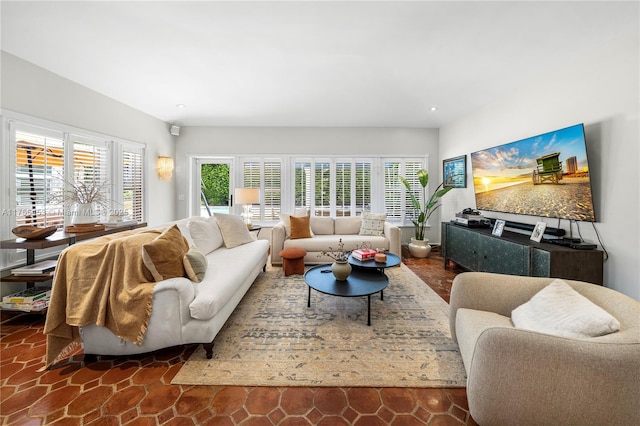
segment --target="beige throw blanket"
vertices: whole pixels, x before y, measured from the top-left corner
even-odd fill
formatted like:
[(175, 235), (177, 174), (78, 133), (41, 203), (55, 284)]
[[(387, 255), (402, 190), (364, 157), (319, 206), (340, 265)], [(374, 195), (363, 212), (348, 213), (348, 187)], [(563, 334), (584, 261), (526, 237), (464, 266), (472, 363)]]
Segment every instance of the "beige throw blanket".
[(78, 346), (80, 341), (78, 327), (93, 324), (106, 327), (120, 338), (142, 344), (151, 312), (154, 282), (153, 277), (143, 263), (141, 253), (143, 245), (152, 241), (161, 234), (162, 229), (144, 229), (124, 232), (108, 236), (71, 246), (61, 253), (54, 276), (52, 292), (44, 330), (47, 340), (47, 367), (65, 357)]

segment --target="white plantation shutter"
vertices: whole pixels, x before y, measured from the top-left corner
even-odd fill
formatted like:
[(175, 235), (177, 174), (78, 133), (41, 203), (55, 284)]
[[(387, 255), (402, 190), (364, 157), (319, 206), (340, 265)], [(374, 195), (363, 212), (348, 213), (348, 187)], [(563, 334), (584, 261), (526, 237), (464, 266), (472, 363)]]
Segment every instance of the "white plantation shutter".
[[(142, 145), (131, 143), (130, 147), (124, 140), (117, 143), (123, 148), (116, 151), (119, 157), (115, 159), (112, 147), (113, 142), (93, 136), (59, 131), (27, 124), (11, 122), (10, 129), (11, 140), (15, 142), (15, 208), (14, 212), (15, 224), (11, 221), (11, 226), (30, 224), (41, 226), (55, 225), (62, 227), (71, 221), (70, 211), (72, 207), (69, 201), (65, 202), (64, 191), (72, 189), (72, 184), (89, 186), (105, 184), (102, 189), (106, 206), (98, 208), (102, 220), (108, 217), (109, 211), (126, 209), (129, 215), (139, 221), (143, 221), (143, 177), (144, 149)], [(112, 171), (114, 163), (118, 164), (116, 177), (112, 179)]]
[(312, 190), (312, 182), (313, 180), (311, 172), (311, 162), (295, 162), (295, 208), (305, 207), (310, 208), (313, 191)]
[(15, 181), (16, 187), (15, 196), (15, 222), (16, 226), (28, 224), (42, 226), (56, 225), (60, 227), (64, 226), (64, 214), (63, 207), (60, 202), (53, 202), (51, 199), (54, 194), (61, 195), (63, 188), (63, 180), (58, 177), (64, 176), (64, 142), (62, 133), (50, 132), (44, 130), (40, 131), (33, 129), (36, 131), (16, 131), (16, 148)]
[(351, 179), (351, 163), (343, 162), (337, 162), (335, 170), (336, 178), (336, 216), (351, 216), (351, 188), (352, 184)]
[(278, 161), (268, 161), (264, 163), (264, 185), (263, 204), (264, 220), (269, 221), (277, 221), (281, 212), (282, 206), (282, 198), (281, 194), (282, 190), (282, 163)]
[(315, 177), (314, 187), (310, 189), (314, 192), (314, 216), (329, 216), (331, 207), (331, 166), (329, 162), (316, 162), (314, 167)]
[(417, 171), (425, 167), (423, 161), (409, 160), (387, 160), (384, 164), (385, 208), (388, 220), (393, 221), (400, 222), (411, 219), (411, 212), (413, 208), (410, 195), (407, 192), (405, 187), (399, 179), (399, 175), (405, 177), (410, 184), (413, 193), (421, 200), (421, 187), (418, 179), (416, 175)]
[[(260, 162), (244, 162), (244, 188), (261, 188), (260, 182), (261, 178), (260, 167)], [(251, 218), (252, 221), (259, 220), (260, 216), (260, 205), (256, 205), (252, 205)]]
[(355, 165), (355, 175), (353, 181), (355, 188), (355, 206), (356, 210), (355, 214), (358, 215), (365, 211), (371, 211), (371, 183), (372, 185), (371, 174), (372, 166), (371, 162), (357, 162)]
[[(72, 134), (71, 139), (73, 143), (73, 183), (77, 186), (93, 187), (100, 188), (104, 194), (104, 198), (110, 207), (112, 197), (108, 163), (109, 151), (104, 141), (96, 141)], [(104, 206), (96, 206), (101, 217), (106, 217), (109, 212), (103, 210)]]
[(400, 221), (403, 217), (402, 211), (403, 205), (402, 201), (404, 198), (404, 191), (398, 177), (399, 175), (400, 161), (386, 161), (384, 167), (384, 185), (385, 191), (384, 204), (387, 215), (387, 219), (391, 221)]
[(124, 146), (122, 154), (122, 165), (123, 169), (122, 194), (123, 203), (122, 210), (132, 219), (142, 222), (144, 218), (143, 197), (143, 153), (141, 149)]
[(339, 158), (330, 160), (323, 159), (313, 160), (295, 160), (294, 178), (295, 182), (295, 207), (310, 207), (315, 216), (327, 216), (331, 214), (338, 216), (355, 216), (372, 209), (372, 190), (373, 178), (372, 173), (374, 160), (365, 159), (359, 160)]
[(264, 160), (253, 160), (243, 162), (243, 187), (248, 188), (257, 188), (261, 189), (261, 203), (252, 205), (252, 220), (278, 221), (281, 210), (282, 172), (282, 165), (281, 161)]

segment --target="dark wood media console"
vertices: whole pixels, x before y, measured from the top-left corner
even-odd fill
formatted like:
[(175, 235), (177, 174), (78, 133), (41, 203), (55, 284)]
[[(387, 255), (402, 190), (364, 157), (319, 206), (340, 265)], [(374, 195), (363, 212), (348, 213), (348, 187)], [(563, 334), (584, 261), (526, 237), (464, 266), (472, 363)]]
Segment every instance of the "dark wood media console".
[(563, 278), (588, 282), (603, 285), (603, 271), (604, 253), (600, 250), (580, 250), (543, 242), (539, 243), (530, 240), (529, 236), (505, 230), (501, 237), (492, 236), (492, 228), (470, 228), (446, 222), (442, 224), (442, 253), (446, 267), (449, 260), (470, 271), (493, 272), (514, 275)]

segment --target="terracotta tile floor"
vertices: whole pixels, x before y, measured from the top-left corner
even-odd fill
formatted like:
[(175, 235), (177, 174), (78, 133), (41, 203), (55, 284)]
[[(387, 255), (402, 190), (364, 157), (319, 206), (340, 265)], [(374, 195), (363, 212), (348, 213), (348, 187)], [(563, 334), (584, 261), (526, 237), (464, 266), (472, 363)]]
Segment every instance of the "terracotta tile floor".
[[(53, 370), (42, 372), (38, 370), (44, 365), (45, 341), (43, 334), (44, 317), (32, 315), (13, 316), (3, 311), (0, 344), (0, 413), (2, 425), (158, 425), (425, 425), (447, 425), (476, 424), (469, 416), (465, 389), (345, 388), (294, 388), (194, 386), (170, 385), (171, 380), (197, 346), (191, 345), (158, 351), (152, 354), (126, 357), (102, 357), (97, 361), (84, 365), (80, 351)], [(451, 282), (457, 271), (453, 268), (444, 269), (442, 260), (436, 253), (427, 259), (405, 259), (406, 264), (448, 301)]]

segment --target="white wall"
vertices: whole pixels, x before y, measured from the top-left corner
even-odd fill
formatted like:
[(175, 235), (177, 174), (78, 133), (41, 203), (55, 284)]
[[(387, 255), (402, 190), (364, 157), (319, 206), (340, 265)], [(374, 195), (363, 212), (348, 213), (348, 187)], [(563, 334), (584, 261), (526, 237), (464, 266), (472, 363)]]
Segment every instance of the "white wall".
[(2, 88), (0, 102), (3, 109), (58, 123), (64, 124), (106, 135), (146, 144), (147, 161), (146, 166), (146, 184), (147, 194), (163, 194), (163, 196), (147, 196), (147, 220), (151, 225), (164, 223), (174, 219), (175, 178), (170, 181), (160, 181), (155, 170), (155, 160), (158, 155), (174, 156), (175, 150), (174, 138), (169, 133), (168, 124), (137, 110), (12, 55), (1, 51), (1, 84)]
[[(440, 158), (447, 158), (514, 141), (579, 123), (584, 123), (587, 142), (597, 221), (596, 227), (609, 254), (609, 259), (605, 264), (605, 285), (640, 300), (640, 228), (638, 222), (640, 183), (638, 168), (640, 158), (639, 141), (640, 48), (638, 32), (634, 32), (577, 57), (569, 64), (559, 69), (552, 69), (545, 75), (475, 112), (440, 129)], [(464, 207), (475, 206), (470, 160), (468, 156), (467, 189), (457, 191), (454, 197), (448, 196), (442, 210), (442, 220), (449, 220)], [(534, 223), (541, 219), (537, 217), (491, 213), (492, 217), (528, 223)], [(590, 223), (580, 222), (580, 229), (585, 240), (597, 243), (597, 237)], [(557, 226), (557, 220), (545, 219), (550, 226)], [(562, 221), (562, 228), (568, 230), (568, 221)]]
[[(390, 128), (320, 128), (298, 127), (242, 127), (183, 127), (176, 143), (176, 162), (177, 188), (178, 195), (186, 195), (188, 190), (188, 157), (200, 155), (270, 154), (364, 155), (384, 155), (393, 156), (412, 155), (429, 156), (428, 167), (434, 177), (439, 176), (438, 145), (438, 129)], [(187, 211), (186, 199), (178, 201), (177, 212), (178, 217), (186, 217)], [(434, 218), (432, 223), (438, 223), (438, 218)]]

